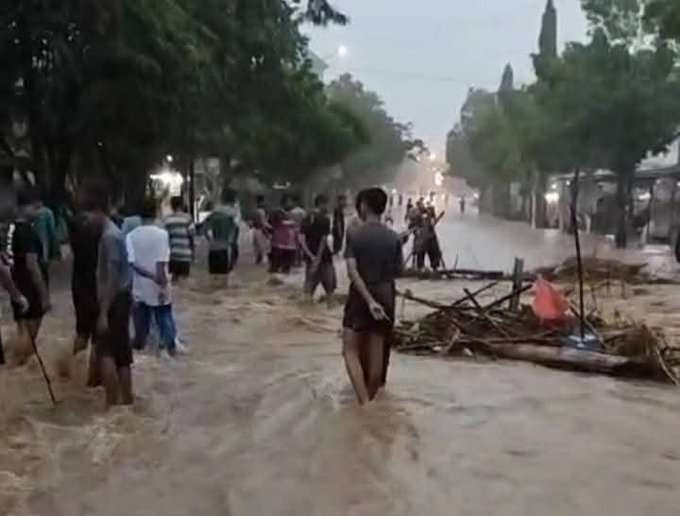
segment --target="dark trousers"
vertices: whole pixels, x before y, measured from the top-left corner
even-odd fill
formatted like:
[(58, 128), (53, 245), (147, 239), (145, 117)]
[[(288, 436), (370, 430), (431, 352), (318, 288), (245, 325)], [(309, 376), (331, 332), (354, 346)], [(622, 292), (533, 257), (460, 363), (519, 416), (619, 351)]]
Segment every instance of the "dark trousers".
[(172, 305), (156, 306), (150, 306), (138, 301), (135, 306), (133, 312), (133, 318), (135, 330), (134, 348), (138, 350), (144, 349), (150, 328), (151, 320), (153, 316), (159, 330), (160, 348), (165, 349), (171, 354), (175, 353), (176, 349), (175, 345), (176, 331), (174, 319), (172, 312)]

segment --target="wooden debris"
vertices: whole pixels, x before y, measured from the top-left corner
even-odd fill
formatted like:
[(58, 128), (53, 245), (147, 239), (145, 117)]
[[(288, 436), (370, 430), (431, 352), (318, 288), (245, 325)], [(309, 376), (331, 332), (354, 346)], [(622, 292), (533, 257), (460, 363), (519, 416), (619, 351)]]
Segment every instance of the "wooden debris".
[[(612, 260), (589, 257), (583, 257), (582, 262), (584, 280), (591, 284), (597, 284), (599, 289), (603, 287), (609, 290), (613, 285), (622, 284), (678, 284), (676, 279), (658, 277), (644, 269), (648, 268), (646, 263), (627, 264), (618, 260)], [(539, 275), (552, 282), (574, 283), (578, 277), (578, 262), (576, 257), (570, 257), (561, 264), (535, 269), (531, 275), (535, 277)]]
[(465, 297), (451, 304), (436, 302), (419, 297), (408, 291), (400, 295), (406, 299), (435, 310), (416, 322), (403, 322), (395, 330), (395, 349), (401, 352), (445, 356), (469, 356), (470, 352), (475, 355), (526, 361), (546, 366), (584, 372), (667, 381), (680, 385), (677, 369), (680, 365), (680, 351), (669, 347), (663, 335), (652, 331), (644, 326), (627, 323), (609, 324), (593, 315), (586, 318), (588, 331), (596, 335), (602, 346), (600, 351), (581, 349), (570, 343), (569, 337), (579, 333), (579, 323), (576, 317), (560, 328), (545, 327), (535, 316), (529, 306), (522, 306), (518, 313), (502, 308), (508, 300), (528, 290), (532, 286), (525, 286), (484, 306), (477, 301), (477, 294), (490, 289), (490, 284), (475, 293), (465, 289)]

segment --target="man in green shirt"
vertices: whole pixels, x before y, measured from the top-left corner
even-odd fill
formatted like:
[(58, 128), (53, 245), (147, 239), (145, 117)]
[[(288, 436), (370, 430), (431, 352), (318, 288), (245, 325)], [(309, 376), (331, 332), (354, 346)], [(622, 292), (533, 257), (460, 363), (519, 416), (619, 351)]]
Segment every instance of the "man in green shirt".
[(205, 221), (205, 235), (209, 242), (209, 270), (210, 274), (227, 278), (235, 265), (238, 254), (239, 223), (238, 210), (235, 205), (236, 194), (232, 189), (226, 189), (222, 194), (221, 203), (208, 217)]

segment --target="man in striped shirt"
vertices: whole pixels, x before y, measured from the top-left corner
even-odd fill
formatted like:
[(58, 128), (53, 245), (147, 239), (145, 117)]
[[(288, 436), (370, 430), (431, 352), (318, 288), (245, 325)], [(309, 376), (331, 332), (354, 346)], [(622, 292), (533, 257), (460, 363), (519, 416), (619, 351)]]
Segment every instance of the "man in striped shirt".
[(175, 280), (188, 277), (190, 274), (191, 264), (194, 257), (194, 245), (195, 227), (191, 216), (183, 210), (184, 204), (182, 198), (178, 196), (171, 199), (171, 204), (172, 214), (166, 217), (163, 222), (166, 229), (169, 235), (170, 247), (170, 253), (169, 272)]

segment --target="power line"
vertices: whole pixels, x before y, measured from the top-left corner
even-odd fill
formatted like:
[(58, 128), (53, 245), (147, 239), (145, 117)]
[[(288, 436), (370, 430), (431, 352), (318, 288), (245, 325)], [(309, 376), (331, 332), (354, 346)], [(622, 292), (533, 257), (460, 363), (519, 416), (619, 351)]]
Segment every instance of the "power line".
[(348, 72), (353, 72), (375, 74), (402, 78), (435, 82), (440, 82), (455, 83), (466, 86), (470, 86), (468, 82), (452, 76), (438, 75), (429, 75), (424, 73), (403, 71), (371, 68), (357, 67), (347, 67)]

